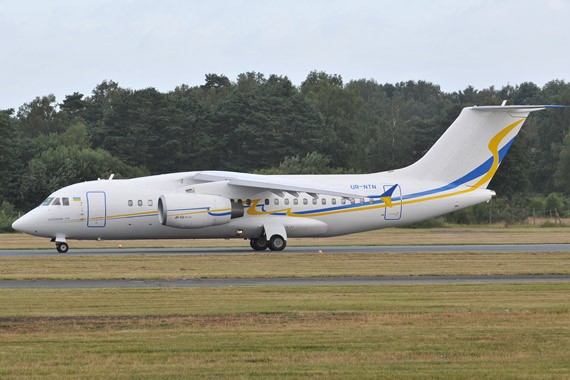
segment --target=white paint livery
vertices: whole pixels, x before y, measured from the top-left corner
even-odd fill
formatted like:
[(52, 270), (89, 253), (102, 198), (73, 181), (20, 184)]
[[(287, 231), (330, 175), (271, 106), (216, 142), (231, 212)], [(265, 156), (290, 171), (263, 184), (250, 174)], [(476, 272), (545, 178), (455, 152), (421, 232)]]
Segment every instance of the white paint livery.
[(250, 246), (257, 250), (285, 248), (288, 237), (327, 237), (409, 224), (489, 201), (496, 193), (486, 188), (529, 113), (547, 108), (556, 108), (561, 106), (491, 106), (466, 108), (423, 158), (408, 167), (392, 171), (359, 175), (261, 175), (216, 171), (185, 172), (121, 180), (102, 180), (80, 183), (57, 190), (42, 204), (14, 222), (13, 229), (53, 239), (59, 252), (68, 252), (68, 239), (146, 239), (239, 238), (250, 239)]

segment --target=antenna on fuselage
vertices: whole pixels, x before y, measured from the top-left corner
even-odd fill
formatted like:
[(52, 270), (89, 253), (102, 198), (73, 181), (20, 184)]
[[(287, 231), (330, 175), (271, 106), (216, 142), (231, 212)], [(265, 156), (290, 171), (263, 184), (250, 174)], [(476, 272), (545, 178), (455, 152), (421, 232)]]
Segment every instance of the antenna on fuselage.
[(111, 174), (108, 180), (112, 180), (114, 178), (115, 174)]

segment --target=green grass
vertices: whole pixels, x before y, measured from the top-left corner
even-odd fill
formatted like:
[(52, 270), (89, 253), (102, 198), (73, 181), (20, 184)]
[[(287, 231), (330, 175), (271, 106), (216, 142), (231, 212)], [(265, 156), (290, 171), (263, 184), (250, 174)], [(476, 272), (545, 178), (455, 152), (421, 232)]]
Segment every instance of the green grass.
[(360, 253), (332, 254), (249, 253), (225, 255), (121, 255), (85, 256), (73, 255), (21, 257), (2, 257), (0, 268), (0, 279), (123, 279), (154, 279), (278, 277), (422, 275), (476, 275), (499, 274), (570, 274), (570, 252), (550, 252), (480, 253), (444, 252), (442, 253), (406, 253), (364, 254)]
[(332, 378), (567, 378), (570, 374), (570, 284), (537, 284), (392, 286), (191, 288), (175, 289), (0, 290), (1, 317), (0, 322), (0, 376), (11, 378), (43, 377), (52, 378), (178, 378), (182, 377), (217, 378), (295, 378), (308, 376)]

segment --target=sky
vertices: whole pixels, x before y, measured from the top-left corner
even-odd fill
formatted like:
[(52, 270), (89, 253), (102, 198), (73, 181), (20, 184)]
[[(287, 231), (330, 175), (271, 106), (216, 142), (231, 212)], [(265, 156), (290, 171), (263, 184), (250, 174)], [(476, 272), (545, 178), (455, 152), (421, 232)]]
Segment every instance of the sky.
[(96, 85), (106, 80), (113, 80), (124, 88), (139, 89), (151, 87), (167, 93), (182, 84), (193, 86), (203, 85), (206, 73), (222, 74), (234, 81), (240, 73), (252, 71), (287, 76), (297, 86), (314, 70), (341, 75), (345, 82), (357, 79), (372, 79), (380, 83), (393, 83), (410, 80), (425, 80), (441, 86), (442, 91), (451, 92), (463, 90), (470, 85), (478, 89), (532, 82), (540, 86), (554, 79), (570, 81), (570, 0), (341, 0), (48, 0), (0, 0), (0, 109), (17, 108), (39, 96), (54, 94), (59, 102), (76, 91), (88, 96)]

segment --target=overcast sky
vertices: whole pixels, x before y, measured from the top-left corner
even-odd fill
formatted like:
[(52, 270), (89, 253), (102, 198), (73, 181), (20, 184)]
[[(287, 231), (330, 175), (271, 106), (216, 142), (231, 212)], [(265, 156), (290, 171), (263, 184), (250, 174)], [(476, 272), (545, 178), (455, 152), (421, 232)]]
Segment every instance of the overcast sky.
[(166, 92), (181, 84), (202, 85), (206, 73), (224, 74), (234, 81), (239, 73), (250, 71), (288, 76), (298, 86), (313, 69), (341, 75), (345, 81), (364, 78), (373, 79), (380, 83), (393, 83), (406, 80), (426, 80), (439, 85), (447, 92), (462, 90), (471, 85), (478, 89), (530, 81), (541, 86), (553, 79), (570, 80), (570, 0), (390, 0), (282, 0), (202, 0), (88, 0), (0, 0), (0, 109), (17, 108), (39, 96), (54, 93), (59, 101), (76, 91), (89, 95), (95, 86), (105, 80), (114, 80), (122, 87), (136, 89), (151, 87)]

